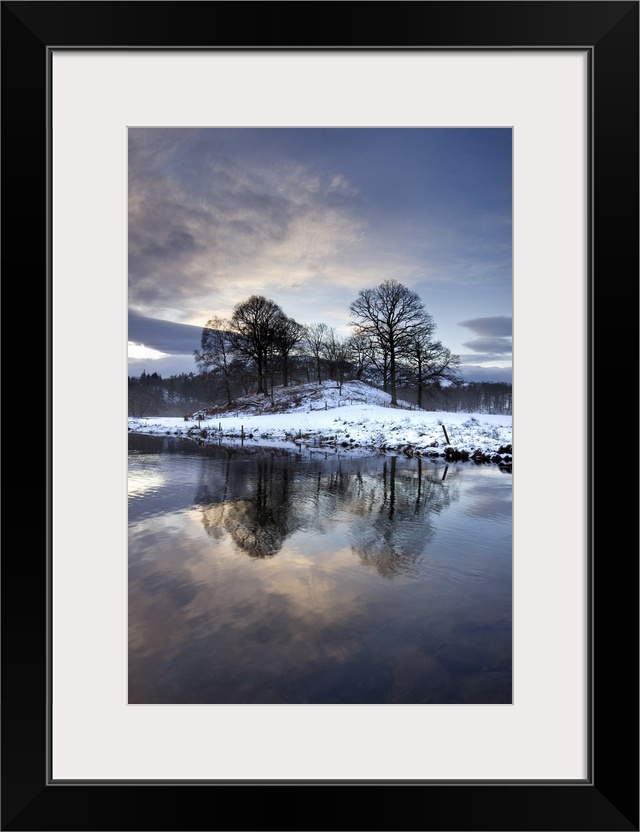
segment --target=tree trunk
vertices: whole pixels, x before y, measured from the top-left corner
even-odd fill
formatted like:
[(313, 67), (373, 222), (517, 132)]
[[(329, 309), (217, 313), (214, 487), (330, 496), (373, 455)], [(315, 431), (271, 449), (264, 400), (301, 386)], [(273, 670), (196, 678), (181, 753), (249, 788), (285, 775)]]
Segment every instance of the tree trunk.
[(389, 370), (391, 391), (391, 405), (397, 405), (396, 377), (395, 362), (395, 354), (392, 347), (390, 355), (390, 359)]
[(264, 369), (262, 357), (258, 357), (256, 362), (258, 379), (257, 382), (257, 394), (264, 394), (266, 393), (264, 381)]

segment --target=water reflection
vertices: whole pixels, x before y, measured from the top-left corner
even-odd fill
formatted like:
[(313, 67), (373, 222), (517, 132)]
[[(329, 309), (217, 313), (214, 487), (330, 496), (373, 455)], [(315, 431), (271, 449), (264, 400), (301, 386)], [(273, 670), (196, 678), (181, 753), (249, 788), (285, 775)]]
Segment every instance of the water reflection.
[[(220, 503), (210, 499), (210, 490), (205, 482), (202, 493), (196, 496), (196, 503), (203, 504), (202, 515), (204, 526), (208, 533), (218, 538), (223, 527), (228, 532), (238, 548), (251, 557), (259, 558), (272, 557), (280, 550), (285, 539), (293, 529), (292, 504), (291, 474), (287, 465), (281, 465), (274, 471), (274, 458), (258, 458), (238, 497), (230, 479), (231, 463), (224, 466), (224, 502)], [(246, 495), (247, 488), (253, 488), (253, 494)]]
[[(408, 703), (471, 702), (504, 703), (511, 702), (511, 480), (492, 467), (444, 466), (417, 459), (296, 455), (275, 449), (206, 447), (155, 437), (131, 437), (130, 474), (134, 487), (130, 494), (129, 571), (129, 701), (133, 703)], [(151, 470), (156, 478), (152, 489), (144, 490), (135, 485)]]
[(303, 528), (323, 534), (332, 522), (344, 522), (347, 517), (351, 525), (352, 549), (362, 562), (388, 577), (410, 570), (434, 532), (431, 514), (438, 514), (459, 496), (454, 471), (446, 484), (442, 469), (419, 459), (409, 465), (398, 464), (397, 458), (320, 460), (311, 458), (304, 464), (288, 455), (268, 454), (233, 462), (229, 459), (221, 466), (203, 465), (194, 504), (201, 507), (204, 529), (217, 541), (226, 531), (239, 550), (254, 558), (272, 557), (278, 553), (288, 537)]

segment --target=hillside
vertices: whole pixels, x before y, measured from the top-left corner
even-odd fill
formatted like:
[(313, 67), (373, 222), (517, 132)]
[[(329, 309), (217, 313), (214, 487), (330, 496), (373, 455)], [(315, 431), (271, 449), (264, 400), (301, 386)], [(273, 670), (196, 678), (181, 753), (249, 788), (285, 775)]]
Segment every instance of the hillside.
[[(326, 381), (321, 384), (313, 383), (285, 387), (277, 387), (268, 395), (250, 395), (236, 399), (231, 407), (223, 405), (194, 413), (192, 418), (208, 418), (221, 415), (254, 414), (310, 412), (360, 404), (368, 404), (391, 408), (391, 395), (360, 381), (347, 381), (339, 388), (335, 381)], [(406, 410), (416, 407), (401, 400), (397, 408)]]
[(129, 419), (129, 430), (134, 432), (172, 435), (207, 441), (240, 441), (246, 444), (304, 446), (311, 451), (331, 448), (343, 452), (379, 452), (478, 462), (491, 462), (510, 467), (512, 459), (512, 420), (510, 415), (497, 415), (423, 411), (404, 401), (392, 407), (390, 395), (361, 382), (348, 381), (339, 390), (335, 382), (298, 385), (287, 388), (277, 388), (268, 396), (254, 394), (239, 399), (230, 407), (216, 407), (178, 418)]

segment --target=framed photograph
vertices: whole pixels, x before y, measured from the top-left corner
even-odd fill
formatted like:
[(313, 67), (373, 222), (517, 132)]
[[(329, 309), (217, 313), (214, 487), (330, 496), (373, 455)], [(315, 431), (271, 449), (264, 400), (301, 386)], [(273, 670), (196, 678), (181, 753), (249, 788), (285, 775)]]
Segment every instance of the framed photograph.
[[(174, 3), (2, 3), (5, 264), (40, 288), (40, 325), (45, 353), (46, 453), (38, 430), (37, 461), (45, 459), (43, 550), (3, 557), (3, 829), (212, 829), (638, 830), (637, 544), (634, 500), (623, 472), (631, 439), (613, 396), (636, 378), (638, 283), (638, 2)], [(375, 583), (365, 587), (320, 540), (332, 586), (286, 579), (277, 559), (280, 603), (242, 604), (245, 563), (253, 567), (282, 548), (272, 505), (268, 541), (256, 538), (248, 512), (232, 517), (244, 575), (228, 567), (225, 585), (211, 581), (206, 551), (191, 557), (189, 579), (162, 569), (163, 550), (181, 546), (172, 516), (143, 511), (134, 547), (127, 531), (127, 414), (126, 382), (127, 346), (154, 317), (179, 323), (170, 306), (205, 286), (237, 330), (244, 294), (273, 291), (263, 277), (311, 234), (323, 235), (303, 265), (315, 317), (306, 319), (291, 285), (276, 298), (293, 323), (314, 324), (322, 312), (311, 290), (314, 278), (337, 287), (323, 313), (339, 347), (341, 299), (357, 314), (365, 285), (332, 269), (332, 245), (350, 245), (355, 267), (414, 286), (411, 218), (423, 211), (439, 241), (428, 243), (435, 282), (439, 254), (461, 279), (449, 303), (486, 351), (507, 313), (464, 314), (475, 273), (500, 266), (480, 253), (497, 247), (495, 229), (505, 205), (512, 206), (513, 234), (503, 245), (512, 266), (513, 366), (513, 452), (507, 456), (514, 498), (506, 607), (466, 593), (466, 617), (438, 615), (438, 598), (453, 592), (458, 544), (452, 536), (446, 576), (437, 562), (422, 585), (414, 553), (422, 542), (403, 534), (402, 558), (390, 564), (382, 527), (358, 525), (360, 564), (388, 583), (387, 568), (409, 574), (401, 612), (390, 616)], [(288, 684), (272, 669), (293, 659), (275, 647), (284, 613), (318, 604), (350, 611), (366, 596), (370, 619), (358, 608), (359, 659), (350, 665), (333, 617), (311, 636), (295, 618), (300, 652)], [(351, 206), (358, 188), (357, 169), (370, 186), (367, 221), (375, 228), (387, 193), (395, 195), (396, 229), (406, 228), (405, 272), (381, 233), (367, 239)], [(439, 182), (454, 176), (480, 204), (509, 188), (493, 214), (457, 222), (475, 244), (444, 232), (444, 219), (462, 210)], [(247, 392), (274, 397), (276, 371), (287, 384), (287, 352), (270, 347), (271, 377), (253, 355)], [(194, 654), (174, 649), (212, 617), (207, 598), (217, 591), (230, 600)], [(394, 511), (415, 494), (393, 465), (380, 474)], [(234, 272), (233, 249), (268, 237), (273, 245)], [(199, 523), (218, 528), (219, 507), (203, 479)], [(206, 667), (223, 664), (251, 639), (245, 666), (212, 679)], [(308, 655), (319, 645), (342, 658), (344, 673)], [(188, 621), (173, 616), (185, 593), (201, 593)], [(9, 375), (22, 394), (31, 371), (24, 350), (20, 370)], [(295, 230), (283, 234), (283, 204), (296, 204)], [(209, 251), (201, 252), (201, 224), (217, 228)], [(424, 157), (414, 156), (416, 138), (432, 160), (433, 176), (424, 176)], [(33, 425), (32, 398), (21, 395), (18, 410)], [(281, 210), (254, 214), (247, 195)], [(288, 559), (303, 558), (315, 543), (306, 538)], [(423, 182), (431, 201), (429, 211), (415, 200)], [(211, 206), (223, 198), (232, 209), (222, 219)], [(202, 171), (215, 166), (215, 200)], [(396, 403), (395, 368), (383, 383)], [(254, 474), (248, 468), (235, 476), (242, 490)], [(268, 588), (253, 568), (254, 595)], [(476, 534), (487, 519), (475, 502)], [(309, 381), (320, 382), (320, 367), (308, 366)], [(456, 592), (473, 580), (459, 572)], [(262, 168), (248, 161), (259, 146)], [(270, 672), (255, 672), (262, 653)], [(465, 637), (445, 649), (452, 631)], [(290, 477), (280, 465), (278, 490)], [(347, 384), (334, 365), (330, 378)]]

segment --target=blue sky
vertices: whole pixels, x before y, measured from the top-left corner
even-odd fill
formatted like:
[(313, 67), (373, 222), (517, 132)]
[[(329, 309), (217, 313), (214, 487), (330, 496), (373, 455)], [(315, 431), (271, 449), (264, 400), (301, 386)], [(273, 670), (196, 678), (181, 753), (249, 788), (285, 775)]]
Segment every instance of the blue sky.
[(164, 376), (197, 370), (193, 358), (205, 322), (215, 315), (230, 317), (235, 304), (256, 293), (276, 301), (289, 316), (304, 324), (322, 322), (347, 335), (350, 304), (361, 290), (393, 278), (417, 293), (436, 322), (436, 337), (460, 357), (464, 380), (511, 380), (512, 257), (512, 132), (506, 128), (319, 128), (315, 129), (129, 128), (129, 375), (157, 371)]

